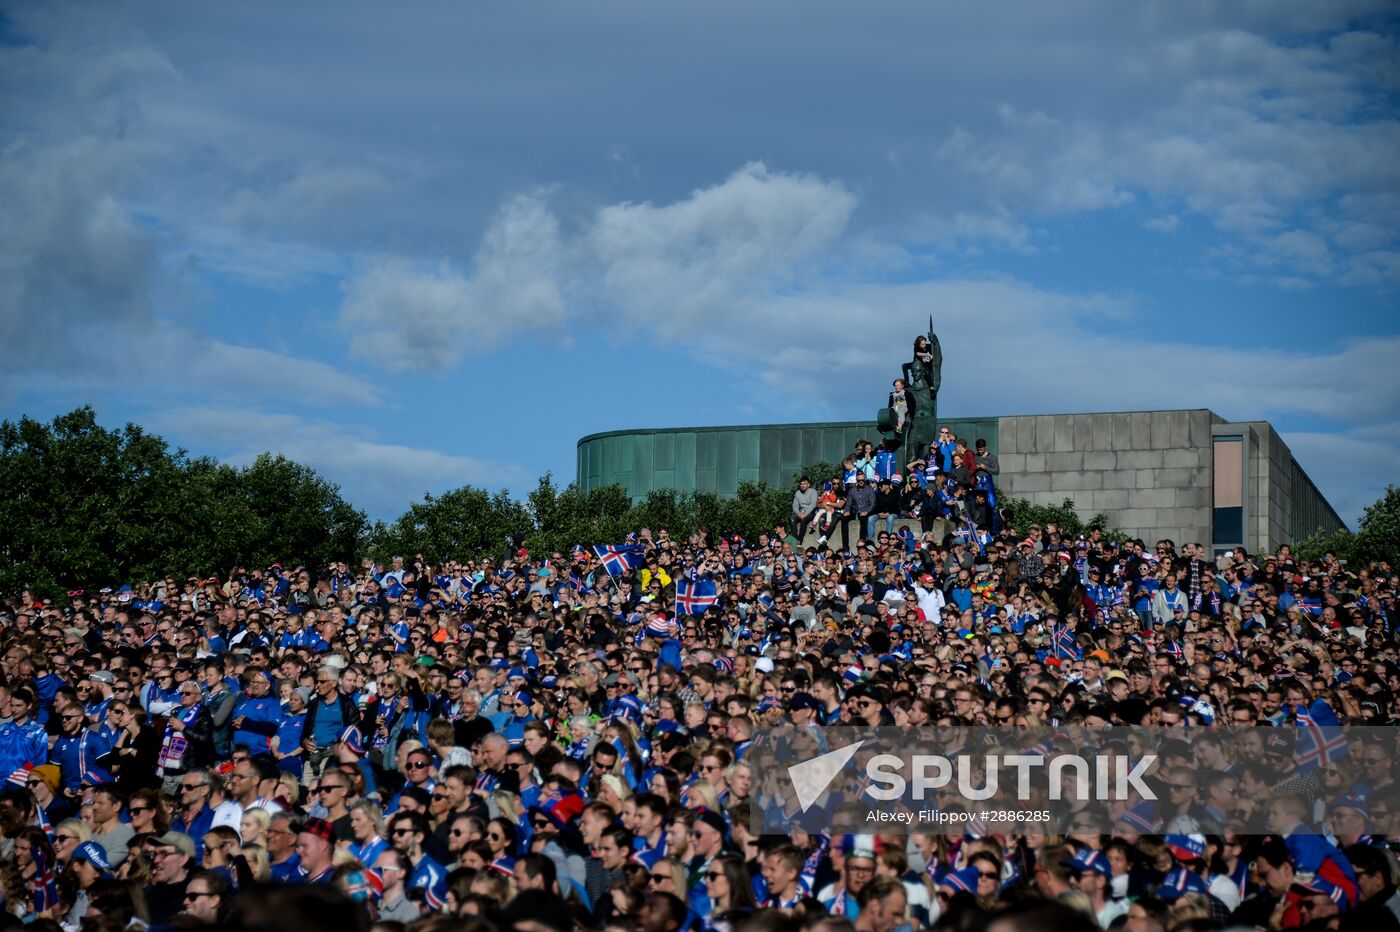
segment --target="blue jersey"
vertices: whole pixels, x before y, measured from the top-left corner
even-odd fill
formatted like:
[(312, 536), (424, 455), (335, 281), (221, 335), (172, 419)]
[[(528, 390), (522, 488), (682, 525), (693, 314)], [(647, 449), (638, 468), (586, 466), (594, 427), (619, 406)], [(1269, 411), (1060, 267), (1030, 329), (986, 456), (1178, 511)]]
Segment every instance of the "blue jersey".
[(96, 759), (112, 751), (113, 742), (110, 737), (100, 732), (94, 732), (85, 728), (77, 735), (60, 735), (52, 747), (52, 760), (59, 765), (63, 788), (77, 792), (84, 781), (94, 784), (111, 782), (111, 775), (96, 765)]
[(424, 890), (424, 903), (434, 912), (441, 910), (446, 903), (446, 870), (428, 855), (424, 854), (411, 873), (407, 887)]
[(365, 843), (355, 842), (350, 843), (349, 848), (350, 854), (363, 865), (368, 868), (373, 868), (378, 858), (389, 846), (387, 840), (377, 837)]
[(294, 854), (289, 858), (282, 862), (270, 865), (270, 876), (273, 883), (298, 883), (306, 876), (300, 866), (299, 856)]
[[(284, 716), (280, 701), (272, 696), (254, 697), (244, 696), (236, 704), (232, 715), (233, 719), (243, 719), (243, 725), (233, 732), (232, 745), (246, 745), (252, 755), (268, 753), (271, 736), (280, 735), (279, 724)], [(279, 748), (284, 752), (288, 750), (288, 746), (279, 742)]]
[(36, 721), (31, 720), (21, 725), (11, 721), (0, 725), (0, 774), (10, 774), (26, 765), (37, 766), (49, 761), (49, 746), (46, 732), (43, 726)]
[[(276, 733), (279, 753), (287, 754), (299, 748), (302, 742), (306, 717), (305, 712), (297, 715), (287, 715), (278, 725)], [(302, 758), (298, 756), (279, 761), (279, 768), (300, 775), (302, 771)]]

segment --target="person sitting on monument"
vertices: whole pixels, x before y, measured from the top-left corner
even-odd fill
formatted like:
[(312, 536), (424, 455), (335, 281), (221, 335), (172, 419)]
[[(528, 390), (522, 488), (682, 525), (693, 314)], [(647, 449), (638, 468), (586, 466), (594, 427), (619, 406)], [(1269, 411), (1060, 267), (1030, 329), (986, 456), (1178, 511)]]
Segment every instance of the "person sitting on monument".
[(818, 498), (817, 509), (815, 516), (814, 523), (819, 535), (818, 547), (825, 545), (836, 524), (838, 511), (845, 502), (837, 496), (831, 482), (827, 482)]
[(915, 410), (915, 401), (903, 378), (894, 378), (893, 383), (893, 389), (889, 394), (888, 406), (894, 416), (894, 429), (901, 437)]
[(854, 464), (859, 474), (863, 474), (868, 482), (873, 484), (879, 481), (876, 469), (876, 455), (873, 443), (867, 440), (858, 441)]
[(853, 456), (846, 456), (842, 462), (842, 480), (844, 487), (848, 490), (856, 484), (857, 478), (862, 473), (856, 467), (856, 458)]

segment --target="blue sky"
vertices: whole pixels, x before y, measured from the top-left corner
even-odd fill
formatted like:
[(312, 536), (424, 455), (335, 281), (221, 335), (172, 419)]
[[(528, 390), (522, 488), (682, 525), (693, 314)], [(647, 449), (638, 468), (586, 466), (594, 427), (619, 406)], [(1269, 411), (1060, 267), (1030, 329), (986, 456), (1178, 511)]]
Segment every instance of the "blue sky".
[(1400, 474), (1400, 158), (1400, 62), (1394, 5), (1369, 0), (1011, 4), (777, 2), (468, 4), (190, 4), (132, 2), (0, 4), (0, 413), (44, 418), (89, 402), (108, 425), (135, 419), (191, 451), (242, 463), (269, 449), (315, 465), (374, 517), (393, 517), (412, 499), (467, 483), (526, 489), (545, 469), (572, 480), (577, 437), (627, 427), (870, 417), (929, 313), (946, 348), (941, 411), (971, 415), (1209, 406), (1229, 419), (1270, 418), (1347, 521)]

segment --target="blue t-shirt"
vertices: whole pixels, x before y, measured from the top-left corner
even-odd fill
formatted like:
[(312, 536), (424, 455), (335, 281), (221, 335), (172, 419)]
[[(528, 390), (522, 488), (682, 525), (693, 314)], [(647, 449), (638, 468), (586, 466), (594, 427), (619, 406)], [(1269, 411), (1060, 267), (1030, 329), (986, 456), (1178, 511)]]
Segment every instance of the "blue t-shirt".
[(318, 747), (328, 747), (338, 740), (345, 727), (338, 695), (334, 700), (328, 703), (324, 702), (319, 707), (314, 725), (312, 737)]
[[(289, 753), (300, 747), (303, 737), (306, 715), (302, 713), (297, 715), (288, 715), (279, 722), (277, 731), (278, 747), (279, 752), (284, 754)], [(279, 761), (279, 768), (299, 775), (302, 771), (303, 758), (298, 756)]]

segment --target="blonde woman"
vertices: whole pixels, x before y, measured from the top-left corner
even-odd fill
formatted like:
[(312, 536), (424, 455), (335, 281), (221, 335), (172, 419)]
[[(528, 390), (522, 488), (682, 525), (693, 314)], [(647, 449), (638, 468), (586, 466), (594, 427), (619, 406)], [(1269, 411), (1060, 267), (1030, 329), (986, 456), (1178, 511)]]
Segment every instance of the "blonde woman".
[(64, 820), (54, 829), (53, 845), (56, 861), (60, 864), (67, 864), (78, 846), (92, 839), (91, 831), (87, 825), (78, 818)]
[(366, 867), (373, 868), (379, 856), (388, 847), (385, 824), (382, 811), (379, 805), (371, 800), (359, 800), (350, 810), (351, 827), (354, 838), (351, 842), (342, 843), (353, 857)]
[(270, 881), (270, 859), (265, 847), (261, 844), (245, 845), (241, 850), (247, 862), (253, 877), (256, 882), (264, 883)]
[(264, 845), (266, 840), (266, 833), (270, 820), (270, 815), (264, 808), (254, 806), (244, 811), (241, 818), (239, 831), (244, 846), (253, 845)]
[(684, 789), (682, 794), (684, 807), (690, 809), (708, 809), (714, 811), (719, 811), (718, 795), (712, 785), (703, 780), (699, 780)]
[(631, 790), (617, 774), (608, 773), (604, 775), (599, 782), (597, 799), (611, 806), (614, 811), (622, 812), (625, 803), (633, 795)]
[(518, 795), (507, 790), (498, 789), (490, 797), (502, 817), (514, 821), (518, 820), (522, 811)]
[(687, 885), (687, 874), (686, 869), (680, 862), (664, 857), (652, 866), (647, 887), (648, 891), (669, 893), (685, 900)]

